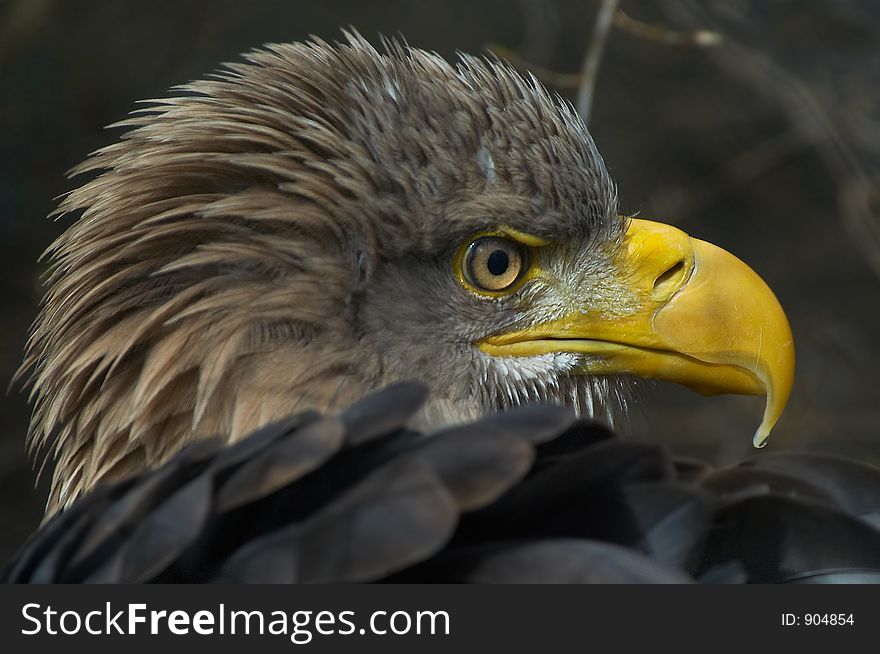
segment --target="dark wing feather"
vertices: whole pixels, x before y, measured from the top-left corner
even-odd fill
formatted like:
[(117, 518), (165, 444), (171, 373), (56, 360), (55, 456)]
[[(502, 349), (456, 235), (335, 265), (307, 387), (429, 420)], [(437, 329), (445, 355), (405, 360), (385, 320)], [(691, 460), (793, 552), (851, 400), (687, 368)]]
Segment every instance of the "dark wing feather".
[[(234, 554), (219, 576), (220, 580), (302, 583), (367, 581), (379, 578), (432, 554), (443, 546), (455, 528), (456, 515), (454, 502), (433, 470), (416, 459), (394, 461), (378, 470), (328, 506), (307, 520), (253, 542)], [(280, 578), (274, 570), (276, 566), (288, 577)]]
[(715, 516), (715, 524), (707, 540), (701, 571), (706, 571), (735, 562), (745, 571), (747, 582), (762, 583), (800, 582), (830, 574), (867, 575), (876, 580), (880, 569), (880, 531), (861, 521), (824, 505), (777, 495), (748, 497), (719, 508)]
[(232, 472), (219, 489), (216, 501), (216, 511), (225, 512), (255, 501), (287, 486), (322, 464), (335, 454), (343, 444), (345, 428), (341, 421), (334, 418), (327, 418), (309, 423), (294, 431), (274, 446), (261, 451)]
[(121, 495), (130, 487), (136, 485), (134, 479), (114, 485), (101, 485), (62, 513), (56, 516), (28, 539), (15, 558), (5, 569), (1, 579), (7, 582), (15, 582), (50, 583), (59, 580), (59, 572), (68, 561), (73, 557), (87, 536), (87, 531), (96, 519), (106, 511), (112, 502), (114, 495)]
[(3, 574), (6, 582), (199, 582), (456, 581), (460, 582), (671, 583), (696, 579), (705, 583), (771, 582), (818, 583), (880, 580), (880, 472), (865, 464), (821, 455), (781, 454), (756, 457), (737, 467), (716, 471), (700, 461), (673, 458), (663, 447), (620, 440), (604, 426), (575, 419), (567, 409), (532, 405), (426, 435), (406, 427), (427, 395), (420, 384), (400, 384), (366, 398), (334, 418), (307, 412), (273, 423), (229, 448), (214, 440), (193, 444), (159, 469), (117, 484), (100, 487), (48, 522), (26, 545)]
[(346, 428), (346, 445), (351, 446), (365, 443), (377, 437), (391, 433), (402, 428), (422, 406), (427, 398), (427, 387), (421, 383), (407, 382), (392, 385), (357, 402), (344, 411), (340, 416)]
[(836, 505), (838, 509), (868, 522), (876, 527), (880, 527), (880, 469), (863, 462), (836, 456), (807, 453), (777, 453), (750, 460), (745, 465), (757, 470), (765, 470), (789, 476), (820, 489)]
[(123, 579), (128, 583), (140, 583), (149, 581), (158, 575), (183, 553), (188, 546), (195, 542), (208, 520), (212, 508), (211, 487), (211, 478), (205, 474), (194, 478), (163, 502), (136, 528), (128, 539), (96, 568), (84, 577), (84, 581), (91, 583), (110, 583)]
[(703, 491), (680, 482), (644, 483), (628, 485), (623, 491), (627, 508), (635, 524), (635, 533), (640, 535), (639, 541), (632, 544), (656, 560), (692, 573), (696, 570), (706, 538), (711, 528), (715, 500)]

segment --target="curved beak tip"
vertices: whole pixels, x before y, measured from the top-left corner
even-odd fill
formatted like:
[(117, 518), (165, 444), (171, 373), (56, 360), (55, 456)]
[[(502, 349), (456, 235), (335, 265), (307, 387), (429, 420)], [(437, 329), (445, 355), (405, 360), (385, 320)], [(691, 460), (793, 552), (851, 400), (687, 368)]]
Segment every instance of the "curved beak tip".
[[(688, 238), (694, 262), (693, 272), (667, 304), (655, 313), (654, 327), (668, 348), (710, 365), (708, 391), (714, 393), (760, 394), (767, 397), (762, 421), (753, 437), (754, 447), (763, 447), (786, 406), (793, 384), (795, 360), (792, 334), (787, 317), (774, 293), (757, 273), (734, 255), (708, 242)], [(691, 380), (686, 375), (677, 381), (687, 386)], [(671, 237), (680, 240), (678, 229)]]

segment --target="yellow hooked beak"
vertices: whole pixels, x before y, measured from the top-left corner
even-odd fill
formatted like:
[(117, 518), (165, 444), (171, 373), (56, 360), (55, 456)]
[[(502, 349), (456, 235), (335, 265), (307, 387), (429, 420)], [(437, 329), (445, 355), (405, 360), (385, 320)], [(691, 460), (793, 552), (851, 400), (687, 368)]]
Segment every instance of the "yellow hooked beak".
[(644, 377), (679, 383), (705, 395), (727, 393), (767, 395), (764, 417), (754, 437), (754, 446), (762, 446), (786, 405), (793, 382), (795, 357), (792, 335), (786, 316), (774, 294), (756, 273), (732, 254), (707, 242), (694, 239), (672, 226), (633, 218), (616, 263), (638, 305), (622, 316), (580, 311), (524, 331), (485, 338), (478, 346), (491, 356), (531, 356), (555, 352), (584, 353), (583, 374), (631, 373)]

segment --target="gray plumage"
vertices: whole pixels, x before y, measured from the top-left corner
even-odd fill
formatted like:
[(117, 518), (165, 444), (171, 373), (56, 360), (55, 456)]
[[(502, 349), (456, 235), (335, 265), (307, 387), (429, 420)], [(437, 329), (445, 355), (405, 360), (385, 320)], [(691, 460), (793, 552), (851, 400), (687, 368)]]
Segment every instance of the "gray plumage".
[[(310, 43), (267, 46), (205, 80), (181, 86), (173, 97), (152, 101), (119, 125), (130, 129), (119, 142), (98, 151), (72, 172), (96, 175), (64, 199), (56, 214), (82, 214), (47, 251), (53, 263), (43, 308), (35, 323), (21, 373), (29, 372), (35, 406), (30, 442), (56, 462), (48, 513), (68, 505), (100, 480), (112, 480), (159, 465), (191, 441), (215, 435), (233, 442), (261, 426), (303, 409), (333, 410), (393, 381), (415, 377), (428, 384), (431, 397), (414, 422), (427, 429), (537, 398), (570, 405), (584, 415), (611, 415), (626, 396), (627, 379), (570, 375), (580, 355), (563, 353), (495, 361), (472, 346), (476, 339), (576, 311), (578, 298), (608, 313), (627, 312), (629, 291), (607, 273), (627, 223), (617, 215), (616, 190), (585, 127), (573, 108), (503, 63), (464, 56), (454, 65), (433, 54), (388, 41), (382, 53), (354, 33), (342, 44)], [(546, 263), (552, 277), (508, 298), (480, 298), (462, 291), (449, 269), (456, 247), (471, 235), (502, 223), (557, 243)]]

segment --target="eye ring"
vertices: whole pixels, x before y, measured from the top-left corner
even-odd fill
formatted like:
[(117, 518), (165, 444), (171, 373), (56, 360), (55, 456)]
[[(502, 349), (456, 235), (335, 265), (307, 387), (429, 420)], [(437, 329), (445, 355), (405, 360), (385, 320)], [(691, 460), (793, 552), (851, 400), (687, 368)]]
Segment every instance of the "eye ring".
[(478, 291), (490, 293), (498, 293), (508, 291), (521, 279), (529, 267), (528, 250), (521, 244), (514, 240), (498, 236), (481, 236), (470, 243), (464, 253), (461, 268), (465, 280)]

